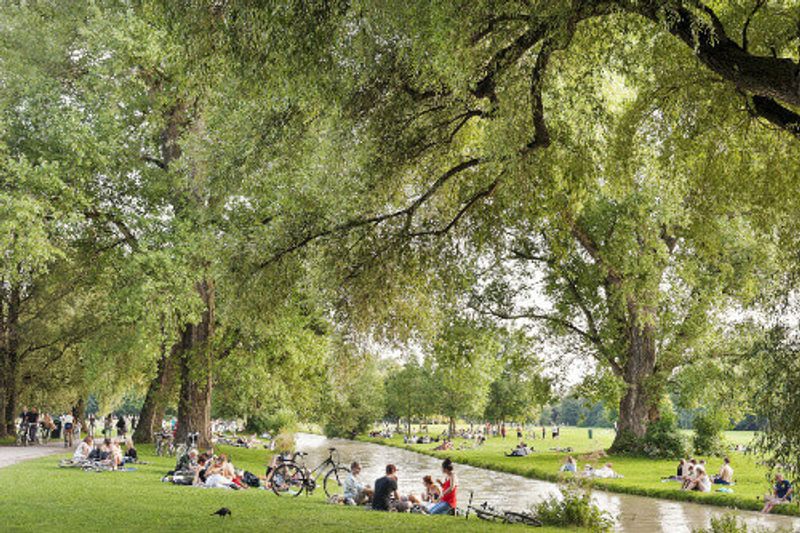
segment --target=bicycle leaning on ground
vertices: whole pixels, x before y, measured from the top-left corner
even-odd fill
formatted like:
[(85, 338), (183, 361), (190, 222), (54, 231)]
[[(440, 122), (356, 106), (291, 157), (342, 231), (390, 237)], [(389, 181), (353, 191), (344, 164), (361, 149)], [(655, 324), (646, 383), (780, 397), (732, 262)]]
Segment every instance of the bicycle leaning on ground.
[(532, 513), (501, 510), (495, 508), (491, 506), (487, 502), (477, 505), (472, 505), (473, 493), (470, 493), (470, 497), (466, 513), (466, 519), (469, 519), (470, 513), (474, 513), (479, 519), (490, 521), (496, 521), (508, 524), (522, 524), (541, 528), (542, 524)]
[(309, 495), (314, 491), (320, 478), (323, 478), (323, 488), (327, 497), (338, 496), (343, 496), (344, 490), (344, 483), (350, 472), (349, 468), (341, 465), (339, 455), (336, 448), (329, 448), (329, 457), (310, 471), (301, 458), (308, 455), (303, 452), (296, 452), (290, 456), (284, 456), (281, 464), (276, 467), (271, 478), (272, 489), (277, 495), (288, 494), (296, 497), (304, 491)]

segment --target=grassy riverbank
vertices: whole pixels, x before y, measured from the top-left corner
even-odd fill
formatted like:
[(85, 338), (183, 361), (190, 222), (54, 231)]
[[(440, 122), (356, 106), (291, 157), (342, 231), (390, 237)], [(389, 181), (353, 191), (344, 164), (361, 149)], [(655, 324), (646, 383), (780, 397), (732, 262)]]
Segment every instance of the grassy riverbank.
[[(733, 493), (715, 492), (722, 487), (715, 485), (712, 493), (686, 492), (681, 490), (678, 482), (662, 482), (661, 479), (675, 474), (678, 461), (622, 456), (613, 456), (589, 461), (582, 456), (593, 451), (608, 448), (613, 440), (613, 429), (594, 429), (592, 441), (588, 439), (588, 431), (584, 428), (562, 428), (560, 439), (554, 440), (549, 436), (543, 441), (539, 432), (536, 439), (525, 438), (526, 443), (537, 451), (528, 457), (509, 457), (505, 456), (517, 443), (516, 432), (510, 430), (508, 438), (492, 437), (480, 448), (468, 450), (434, 451), (436, 444), (405, 445), (401, 434), (389, 439), (361, 437), (360, 440), (402, 448), (440, 458), (449, 457), (460, 463), (550, 481), (562, 479), (559, 469), (568, 455), (576, 456), (581, 470), (586, 463), (597, 467), (611, 461), (615, 470), (625, 478), (620, 479), (596, 479), (593, 486), (604, 490), (681, 501), (687, 501), (750, 510), (761, 510), (763, 496), (769, 489), (765, 469), (757, 464), (757, 458), (737, 452), (729, 453), (735, 472), (736, 485), (732, 487)], [(746, 444), (753, 435), (748, 432), (728, 432), (728, 441), (737, 444)], [(706, 459), (709, 473), (716, 474), (722, 462), (720, 458), (698, 456), (697, 459)], [(797, 504), (775, 507), (774, 513), (800, 515)], [(574, 450), (571, 454), (551, 449), (568, 447)], [(466, 445), (466, 441), (456, 439), (455, 448)]]
[[(39, 531), (62, 530), (87, 531), (200, 531), (209, 530), (238, 531), (427, 531), (451, 527), (460, 531), (508, 531), (509, 526), (490, 524), (475, 519), (372, 512), (354, 508), (326, 504), (321, 491), (310, 497), (289, 498), (276, 496), (270, 492), (261, 490), (230, 491), (176, 486), (160, 482), (161, 475), (175, 463), (170, 459), (152, 457), (144, 447), (146, 465), (139, 465), (134, 472), (90, 473), (56, 467), (60, 455), (31, 461), (0, 469), (0, 531)], [(235, 448), (220, 448), (232, 457), (236, 465), (255, 472), (262, 472), (268, 455), (266, 451)], [(210, 514), (224, 505), (233, 511), (232, 518), (220, 518)], [(554, 532), (563, 530), (546, 528), (538, 531)]]

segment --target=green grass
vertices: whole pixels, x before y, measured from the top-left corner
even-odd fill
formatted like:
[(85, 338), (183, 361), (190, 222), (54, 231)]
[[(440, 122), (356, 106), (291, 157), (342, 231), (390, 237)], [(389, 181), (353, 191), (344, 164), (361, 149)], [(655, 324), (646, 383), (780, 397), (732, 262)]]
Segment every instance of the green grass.
[[(227, 531), (429, 531), (446, 528), (462, 531), (507, 531), (510, 526), (486, 523), (475, 519), (372, 512), (360, 509), (326, 504), (321, 489), (310, 497), (291, 498), (278, 496), (263, 490), (230, 491), (177, 486), (160, 482), (163, 473), (174, 464), (173, 459), (152, 457), (150, 447), (142, 447), (140, 452), (149, 465), (140, 465), (135, 472), (88, 473), (74, 469), (59, 469), (56, 462), (63, 456), (51, 456), (0, 469), (0, 531), (207, 531), (213, 529)], [(266, 451), (222, 447), (220, 451), (230, 454), (237, 466), (262, 473), (268, 456)], [(233, 517), (224, 519), (210, 514), (222, 506), (232, 509)], [(556, 528), (544, 528), (537, 531), (564, 531)]]
[[(571, 447), (581, 470), (587, 462), (596, 467), (612, 461), (615, 471), (623, 475), (624, 479), (598, 479), (592, 484), (597, 488), (609, 491), (752, 510), (761, 510), (763, 495), (769, 491), (766, 469), (759, 465), (756, 457), (735, 452), (729, 454), (734, 468), (736, 485), (732, 487), (734, 494), (716, 493), (682, 492), (678, 482), (661, 482), (661, 478), (675, 475), (677, 461), (625, 456), (613, 456), (593, 462), (582, 459), (579, 455), (596, 450), (607, 449), (613, 441), (614, 433), (612, 429), (593, 429), (594, 439), (589, 441), (587, 428), (561, 428), (561, 438), (555, 441), (551, 439), (549, 429), (546, 441), (541, 440), (540, 428), (536, 439), (525, 438), (526, 443), (537, 451), (528, 457), (505, 457), (506, 453), (518, 442), (515, 430), (510, 430), (505, 440), (499, 437), (490, 438), (483, 447), (473, 450), (440, 452), (432, 451), (438, 444), (416, 445), (404, 445), (401, 434), (389, 439), (373, 439), (362, 436), (361, 440), (399, 447), (441, 458), (448, 457), (459, 463), (545, 480), (556, 481), (562, 478), (558, 471), (568, 454), (549, 450), (554, 447), (564, 448)], [(746, 444), (752, 439), (753, 432), (727, 432), (726, 437), (729, 443)], [(716, 474), (722, 463), (721, 458), (696, 456), (697, 460), (706, 459), (709, 474)], [(775, 507), (774, 513), (800, 515), (797, 504)], [(458, 438), (455, 443), (456, 449), (464, 442)], [(440, 429), (431, 427), (431, 434)], [(714, 485), (714, 491), (721, 486)]]

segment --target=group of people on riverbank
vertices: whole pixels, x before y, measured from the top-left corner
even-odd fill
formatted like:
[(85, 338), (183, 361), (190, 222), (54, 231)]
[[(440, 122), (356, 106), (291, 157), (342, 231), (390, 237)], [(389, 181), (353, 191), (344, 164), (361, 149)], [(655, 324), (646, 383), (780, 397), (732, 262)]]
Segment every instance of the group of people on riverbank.
[(433, 480), (432, 476), (427, 475), (422, 478), (423, 491), (418, 494), (401, 495), (398, 490), (398, 467), (393, 464), (388, 464), (385, 469), (385, 475), (375, 481), (374, 488), (362, 481), (360, 477), (361, 471), (361, 466), (357, 461), (351, 464), (350, 473), (344, 484), (344, 503), (350, 505), (370, 505), (373, 510), (403, 512), (414, 511), (430, 514), (452, 514), (456, 508), (457, 500), (458, 482), (452, 461), (448, 458), (442, 462), (442, 472), (444, 479)]

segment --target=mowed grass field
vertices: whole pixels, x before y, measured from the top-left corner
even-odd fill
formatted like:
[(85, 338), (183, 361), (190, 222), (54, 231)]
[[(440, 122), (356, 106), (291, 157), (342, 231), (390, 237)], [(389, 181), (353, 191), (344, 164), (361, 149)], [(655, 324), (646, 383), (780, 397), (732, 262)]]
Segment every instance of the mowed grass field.
[[(356, 508), (326, 504), (322, 489), (310, 497), (279, 497), (269, 491), (253, 489), (237, 491), (177, 486), (160, 482), (161, 476), (174, 465), (174, 459), (153, 457), (151, 447), (143, 447), (139, 450), (149, 465), (135, 465), (136, 471), (95, 473), (72, 469), (60, 469), (57, 465), (60, 455), (29, 461), (0, 469), (0, 531), (222, 531), (300, 531), (310, 533), (320, 531), (390, 531), (427, 532), (435, 530), (454, 530), (471, 532), (519, 530), (525, 526), (508, 526), (454, 517), (433, 517), (422, 515), (374, 512)], [(263, 473), (270, 451), (220, 447), (218, 451), (229, 455), (237, 466), (258, 473)], [(223, 506), (232, 510), (230, 519), (211, 515)], [(561, 529), (543, 528), (538, 531), (556, 532)]]
[[(593, 429), (593, 439), (589, 440), (587, 428), (562, 427), (560, 439), (553, 440), (547, 427), (547, 439), (541, 440), (541, 427), (535, 430), (535, 440), (527, 432), (523, 439), (536, 452), (526, 457), (509, 457), (505, 455), (519, 442), (515, 429), (509, 428), (506, 438), (492, 437), (479, 449), (457, 450), (471, 442), (456, 438), (453, 451), (433, 451), (438, 444), (403, 444), (403, 434), (396, 434), (390, 439), (362, 437), (362, 440), (405, 448), (441, 458), (449, 457), (456, 462), (489, 469), (517, 474), (532, 478), (557, 481), (566, 477), (558, 471), (568, 455), (573, 455), (578, 461), (579, 470), (589, 463), (596, 468), (610, 461), (615, 471), (625, 477), (621, 479), (593, 479), (594, 487), (609, 491), (755, 510), (761, 510), (763, 497), (770, 489), (766, 469), (758, 464), (758, 458), (748, 454), (730, 451), (729, 455), (735, 472), (736, 485), (730, 488), (732, 493), (716, 492), (722, 486), (714, 485), (711, 493), (681, 491), (679, 482), (662, 482), (662, 478), (675, 475), (678, 461), (626, 456), (612, 456), (590, 460), (584, 456), (594, 451), (607, 449), (613, 441), (614, 433), (613, 429)], [(726, 432), (727, 443), (746, 445), (753, 439), (753, 432)], [(697, 460), (706, 459), (709, 474), (716, 474), (722, 464), (722, 457), (695, 456)], [(800, 516), (800, 509), (797, 504), (777, 506), (773, 512)], [(439, 434), (445, 426), (429, 426), (430, 435)], [(556, 451), (552, 448), (573, 448), (573, 452)]]

